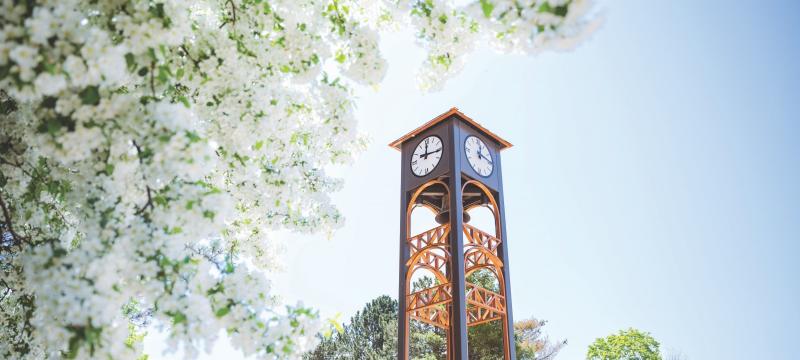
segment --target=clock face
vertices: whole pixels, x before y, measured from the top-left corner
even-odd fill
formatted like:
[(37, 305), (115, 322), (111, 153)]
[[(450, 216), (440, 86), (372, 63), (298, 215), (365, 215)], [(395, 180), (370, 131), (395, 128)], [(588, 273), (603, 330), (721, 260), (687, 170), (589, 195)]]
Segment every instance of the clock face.
[(493, 160), (491, 152), (482, 140), (474, 136), (468, 136), (465, 141), (465, 154), (471, 167), (472, 167), (475, 172), (484, 177), (489, 176), (493, 170)]
[(411, 158), (411, 168), (413, 173), (417, 176), (424, 176), (430, 173), (438, 164), (442, 156), (443, 148), (443, 144), (440, 138), (436, 136), (429, 136), (420, 142), (415, 149)]

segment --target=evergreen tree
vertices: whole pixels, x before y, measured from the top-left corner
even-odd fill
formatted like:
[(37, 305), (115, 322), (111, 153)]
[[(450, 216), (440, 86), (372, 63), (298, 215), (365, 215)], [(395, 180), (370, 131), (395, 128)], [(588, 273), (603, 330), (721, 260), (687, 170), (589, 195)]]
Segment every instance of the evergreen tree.
[(396, 332), (397, 323), (398, 302), (385, 294), (369, 302), (364, 308), (352, 317), (350, 323), (344, 326), (342, 331), (322, 340), (316, 349), (305, 357), (308, 360), (359, 359), (379, 360), (396, 358), (397, 340)]

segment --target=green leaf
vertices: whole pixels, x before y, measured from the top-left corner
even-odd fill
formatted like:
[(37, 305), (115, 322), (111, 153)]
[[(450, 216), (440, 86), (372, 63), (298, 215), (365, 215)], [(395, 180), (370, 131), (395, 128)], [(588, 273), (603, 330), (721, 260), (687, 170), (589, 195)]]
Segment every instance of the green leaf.
[(346, 55), (341, 51), (337, 51), (335, 56), (335, 60), (340, 63), (344, 63), (346, 60)]
[(182, 233), (182, 228), (180, 227), (173, 227), (167, 232), (169, 235), (173, 235)]
[(490, 18), (492, 13), (495, 6), (490, 0), (480, 0), (481, 10), (482, 8), (483, 13), (486, 18)]
[(229, 313), (230, 311), (230, 307), (228, 306), (226, 306), (219, 309), (215, 312), (216, 317), (222, 317)]
[(159, 66), (158, 71), (157, 79), (163, 84), (167, 83), (168, 79), (170, 75), (169, 69), (165, 66), (161, 65), (163, 66)]
[(185, 134), (191, 143), (199, 142), (202, 138), (195, 132), (191, 131), (186, 131)]
[(339, 334), (345, 333), (344, 332), (344, 328), (341, 322), (341, 313), (337, 313), (334, 318), (328, 319), (329, 323), (334, 327)]
[(183, 96), (180, 96), (176, 99), (178, 99), (178, 101), (182, 103), (186, 108), (190, 108), (190, 103), (187, 97)]
[(99, 92), (99, 88), (96, 86), (91, 86), (82, 90), (79, 94), (82, 101), (82, 104), (87, 105), (95, 105), (99, 104), (100, 99)]
[(129, 72), (133, 72), (136, 68), (136, 63), (134, 55), (131, 53), (126, 53), (125, 58), (127, 66)]
[(171, 316), (173, 324), (173, 325), (177, 325), (182, 323), (186, 323), (187, 319), (186, 315), (181, 312), (177, 311), (175, 312), (168, 312), (167, 315)]
[(152, 61), (157, 61), (158, 59), (156, 55), (155, 49), (151, 47), (149, 47), (147, 52)]
[(541, 13), (548, 12), (552, 12), (552, 9), (549, 3), (548, 2), (544, 2), (538, 9), (538, 12)]

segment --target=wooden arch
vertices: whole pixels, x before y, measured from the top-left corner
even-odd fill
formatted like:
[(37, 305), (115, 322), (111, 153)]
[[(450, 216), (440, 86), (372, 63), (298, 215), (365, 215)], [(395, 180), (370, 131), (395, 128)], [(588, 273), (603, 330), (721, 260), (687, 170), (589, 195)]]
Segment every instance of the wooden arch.
[[(502, 230), (500, 219), (499, 207), (497, 202), (491, 190), (483, 184), (476, 180), (469, 180), (463, 183), (461, 190), (463, 195), (465, 189), (469, 185), (473, 185), (475, 186), (484, 193), (489, 201), (489, 208), (492, 213), (494, 218), (495, 230), (495, 238), (502, 239), (501, 228)], [(465, 208), (464, 211), (468, 211), (472, 209), (482, 205), (472, 205)]]
[[(443, 266), (446, 269), (450, 259), (451, 255), (448, 248), (449, 225), (444, 225), (436, 228), (445, 228), (445, 232), (442, 236), (446, 241), (426, 245), (418, 250), (411, 257), (407, 263), (406, 286), (407, 295), (411, 289), (411, 279), (414, 273), (421, 268), (425, 268), (434, 273), (434, 274), (441, 283), (449, 283), (449, 274), (443, 272), (439, 270), (439, 266), (434, 266), (428, 261), (418, 264), (419, 260), (425, 257), (431, 257), (445, 261)], [(415, 208), (419, 207), (423, 207), (428, 209), (435, 213), (435, 209), (426, 204), (418, 204), (417, 200), (424, 190), (435, 185), (441, 185), (445, 190), (445, 196), (449, 196), (450, 190), (448, 185), (444, 182), (438, 179), (434, 179), (427, 182), (418, 188), (411, 197), (406, 213), (406, 233), (409, 234), (411, 230), (411, 216)], [(444, 252), (444, 256), (439, 254), (435, 254), (433, 250), (440, 250)], [(412, 239), (419, 235), (409, 238)]]

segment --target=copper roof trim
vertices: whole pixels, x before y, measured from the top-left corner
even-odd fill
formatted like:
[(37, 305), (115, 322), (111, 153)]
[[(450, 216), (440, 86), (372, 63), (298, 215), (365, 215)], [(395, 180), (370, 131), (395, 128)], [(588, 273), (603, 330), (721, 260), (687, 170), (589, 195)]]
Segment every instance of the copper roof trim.
[(454, 107), (429, 121), (389, 144), (390, 147), (400, 150), (401, 148), (401, 144), (414, 137), (418, 134), (446, 119), (453, 115), (456, 115), (491, 138), (499, 144), (500, 144), (500, 150), (513, 146), (512, 144), (485, 128), (474, 120), (464, 114), (455, 107)]

